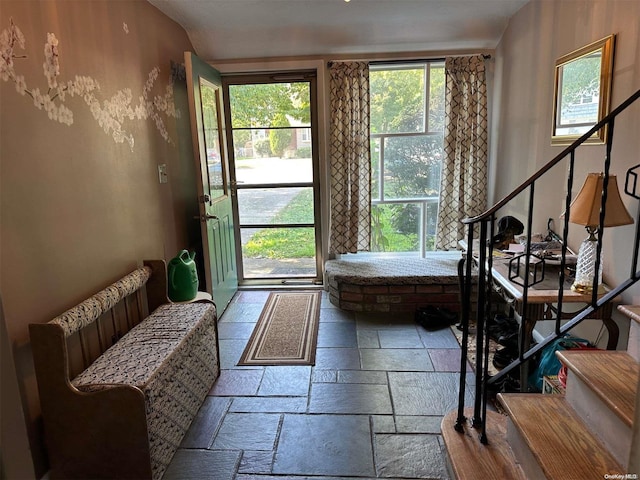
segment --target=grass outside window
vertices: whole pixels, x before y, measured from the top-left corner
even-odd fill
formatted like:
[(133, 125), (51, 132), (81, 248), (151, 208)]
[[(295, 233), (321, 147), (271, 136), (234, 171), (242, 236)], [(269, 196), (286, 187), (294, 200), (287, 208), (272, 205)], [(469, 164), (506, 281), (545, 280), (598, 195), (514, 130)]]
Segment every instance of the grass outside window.
[[(262, 258), (281, 259), (311, 257), (315, 257), (315, 232), (313, 227), (292, 227), (290, 228), (275, 228), (261, 229), (252, 236), (243, 247), (243, 255), (253, 258)], [(300, 191), (273, 219), (273, 223), (282, 224), (307, 223), (309, 218), (313, 218), (313, 192), (311, 188)]]

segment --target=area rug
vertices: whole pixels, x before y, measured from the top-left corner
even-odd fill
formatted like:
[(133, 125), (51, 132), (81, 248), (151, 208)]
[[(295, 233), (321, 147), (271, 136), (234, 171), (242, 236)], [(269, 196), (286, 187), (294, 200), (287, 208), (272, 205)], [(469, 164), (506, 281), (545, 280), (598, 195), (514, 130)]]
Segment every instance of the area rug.
[[(471, 322), (469, 329), (468, 342), (468, 362), (475, 373), (476, 359), (477, 358), (476, 351), (476, 343), (477, 339), (476, 334), (476, 326), (475, 322)], [(492, 363), (493, 355), (500, 346), (497, 342), (490, 338), (489, 341), (489, 359), (488, 366), (490, 375), (496, 375), (499, 371)], [(462, 331), (458, 329), (456, 325), (452, 325), (450, 328), (457, 340), (460, 346), (462, 347)]]
[(239, 366), (272, 365), (315, 365), (316, 348), (321, 296), (322, 291), (301, 291), (299, 292), (272, 292), (269, 296), (247, 345), (238, 363)]

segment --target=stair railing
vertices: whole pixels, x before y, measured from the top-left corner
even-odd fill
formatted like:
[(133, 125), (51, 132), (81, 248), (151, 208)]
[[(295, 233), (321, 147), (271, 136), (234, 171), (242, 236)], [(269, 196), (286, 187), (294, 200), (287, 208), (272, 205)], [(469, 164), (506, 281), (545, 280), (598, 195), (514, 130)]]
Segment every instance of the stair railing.
[[(640, 280), (640, 273), (638, 269), (638, 255), (640, 239), (640, 207), (635, 224), (635, 234), (629, 278), (605, 294), (599, 295), (597, 289), (598, 274), (594, 279), (592, 298), (588, 306), (563, 324), (567, 317), (563, 313), (563, 289), (567, 259), (567, 242), (572, 194), (576, 150), (596, 132), (606, 125), (608, 129), (605, 158), (603, 167), (604, 179), (599, 224), (603, 225), (616, 117), (640, 97), (639, 89), (592, 128), (540, 169), (512, 192), (481, 215), (463, 220), (467, 228), (467, 249), (459, 267), (462, 296), (461, 319), (462, 339), (457, 420), (453, 428), (463, 433), (466, 420), (464, 413), (465, 404), (469, 332), (471, 312), (471, 294), (474, 275), (477, 281), (475, 390), (472, 425), (479, 431), (481, 443), (487, 443), (486, 424), (489, 390), (513, 370), (529, 360), (548, 345), (564, 335), (571, 329)], [(494, 250), (493, 239), (497, 213), (519, 195), (528, 191), (528, 214), (525, 227), (526, 241), (524, 252), (516, 257), (524, 258), (524, 270), (522, 302), (523, 316), (527, 310), (528, 291), (531, 286), (531, 237), (533, 218), (534, 196), (536, 184), (549, 170), (567, 158), (569, 162), (564, 219), (561, 238), (562, 246), (558, 283), (559, 287), (554, 332), (526, 351), (524, 335), (519, 334), (519, 357), (493, 376), (489, 375), (489, 332), (487, 328), (492, 310), (493, 266)], [(640, 200), (640, 165), (628, 170), (625, 183), (625, 193)], [(597, 232), (597, 247), (595, 271), (599, 272), (603, 228), (600, 226)], [(521, 330), (527, 318), (521, 317)]]

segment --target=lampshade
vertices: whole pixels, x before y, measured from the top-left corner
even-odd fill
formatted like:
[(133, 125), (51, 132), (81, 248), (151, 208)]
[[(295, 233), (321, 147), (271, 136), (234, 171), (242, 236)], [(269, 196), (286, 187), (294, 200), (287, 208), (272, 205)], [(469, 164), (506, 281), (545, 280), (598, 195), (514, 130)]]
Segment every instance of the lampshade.
[[(604, 179), (604, 173), (589, 173), (584, 184), (576, 197), (571, 204), (569, 221), (572, 223), (587, 226), (597, 227), (600, 222), (600, 212)], [(610, 175), (608, 183), (606, 209), (604, 223), (603, 227), (611, 227), (625, 225), (633, 223), (633, 219), (628, 212), (622, 201), (617, 184), (617, 180), (615, 175)]]
[[(589, 237), (582, 242), (578, 255), (575, 280), (571, 288), (575, 291), (584, 294), (592, 292), (595, 285), (602, 292), (602, 250), (600, 254), (600, 262), (597, 261), (598, 244), (595, 234), (600, 223), (600, 213), (604, 180), (604, 173), (589, 173), (584, 184), (576, 197), (571, 204), (569, 221), (586, 227)], [(605, 214), (603, 227), (611, 227), (629, 224), (633, 223), (633, 219), (625, 208), (619, 193), (616, 176), (610, 175), (608, 179)], [(598, 272), (595, 267), (598, 262), (599, 266)]]

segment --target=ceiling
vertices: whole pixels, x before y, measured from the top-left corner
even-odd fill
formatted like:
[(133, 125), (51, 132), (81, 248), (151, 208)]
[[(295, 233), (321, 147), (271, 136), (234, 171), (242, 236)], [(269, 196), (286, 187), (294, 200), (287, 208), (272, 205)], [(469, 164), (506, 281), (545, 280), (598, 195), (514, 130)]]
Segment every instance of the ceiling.
[(197, 54), (205, 60), (221, 60), (255, 58), (324, 55), (349, 55), (382, 53), (469, 50), (474, 49), (482, 50), (495, 48), (511, 16), (529, 0), (352, 0), (348, 2), (341, 0), (147, 0), (183, 27), (187, 32)]

